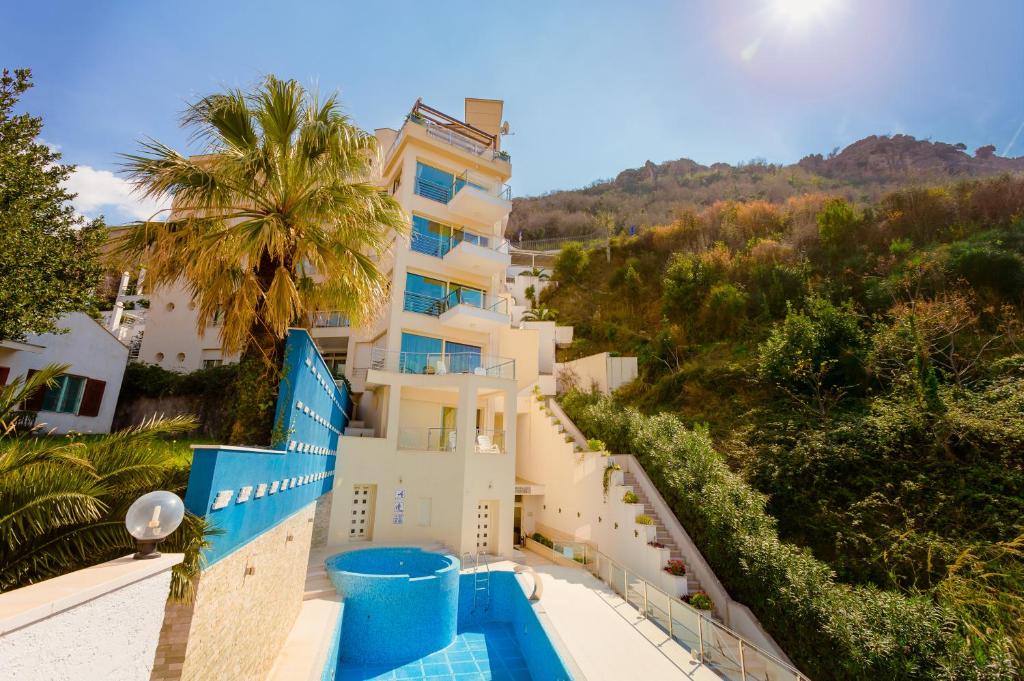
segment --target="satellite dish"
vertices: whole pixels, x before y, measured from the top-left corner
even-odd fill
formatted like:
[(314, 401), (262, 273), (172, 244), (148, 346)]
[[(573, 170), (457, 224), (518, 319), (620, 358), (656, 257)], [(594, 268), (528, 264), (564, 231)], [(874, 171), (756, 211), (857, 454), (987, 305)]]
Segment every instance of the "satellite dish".
[(510, 125), (508, 121), (504, 121), (501, 126), (500, 131), (500, 135), (508, 135), (512, 134), (510, 131)]

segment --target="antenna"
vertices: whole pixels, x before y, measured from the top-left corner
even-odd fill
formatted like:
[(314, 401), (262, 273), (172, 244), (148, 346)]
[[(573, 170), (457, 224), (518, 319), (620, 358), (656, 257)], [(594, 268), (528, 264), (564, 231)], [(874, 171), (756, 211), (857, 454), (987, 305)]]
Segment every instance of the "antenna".
[(508, 121), (504, 121), (501, 126), (499, 131), (501, 135), (514, 135), (510, 131), (510, 125)]

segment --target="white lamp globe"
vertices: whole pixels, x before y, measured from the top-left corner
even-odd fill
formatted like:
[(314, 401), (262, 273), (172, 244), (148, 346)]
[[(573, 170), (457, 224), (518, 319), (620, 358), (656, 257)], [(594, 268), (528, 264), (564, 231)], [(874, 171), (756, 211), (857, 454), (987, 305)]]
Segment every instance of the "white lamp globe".
[(183, 502), (177, 495), (167, 491), (155, 491), (143, 495), (131, 505), (126, 514), (125, 523), (127, 530), (139, 543), (140, 551), (136, 554), (135, 558), (160, 556), (155, 550), (156, 544), (174, 531), (182, 522), (185, 510)]

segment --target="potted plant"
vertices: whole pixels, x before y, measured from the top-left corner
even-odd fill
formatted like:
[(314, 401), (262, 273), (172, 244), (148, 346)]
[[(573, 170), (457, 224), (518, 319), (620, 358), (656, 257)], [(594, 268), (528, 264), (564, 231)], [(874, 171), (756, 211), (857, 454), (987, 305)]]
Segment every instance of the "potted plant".
[(666, 545), (660, 542), (655, 540), (656, 541), (652, 541), (648, 542), (648, 545), (659, 549), (666, 548)]
[(713, 610), (713, 602), (707, 593), (702, 591), (699, 591), (692, 594), (687, 594), (681, 597), (681, 600), (686, 603), (699, 610), (705, 611), (709, 611)]
[(625, 492), (622, 498), (623, 503), (630, 504), (634, 504), (639, 503), (639, 498), (632, 490)]
[(678, 559), (670, 559), (663, 568), (664, 572), (669, 576), (666, 578), (670, 583), (670, 587), (673, 593), (687, 594), (688, 590), (688, 586), (686, 572), (686, 567), (683, 561)]
[(640, 532), (644, 542), (648, 542), (656, 538), (656, 529), (653, 518), (645, 514), (640, 514), (635, 517), (635, 523), (641, 527)]

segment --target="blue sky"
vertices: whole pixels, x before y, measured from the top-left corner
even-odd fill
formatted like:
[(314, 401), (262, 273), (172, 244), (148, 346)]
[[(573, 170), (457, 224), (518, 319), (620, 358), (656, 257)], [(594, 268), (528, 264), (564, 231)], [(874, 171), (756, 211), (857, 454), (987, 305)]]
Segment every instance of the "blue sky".
[(825, 153), (869, 134), (903, 133), (976, 147), (991, 142), (1000, 154), (1024, 155), (1024, 3), (1020, 0), (902, 0), (751, 0), (535, 2), (260, 2), (22, 2), (6, 7), (0, 66), (31, 66), (37, 86), (23, 99), (23, 109), (45, 116), (44, 138), (81, 169), (71, 186), (81, 193), (77, 208), (89, 217), (104, 212), (112, 223), (145, 213), (116, 175), (118, 152), (132, 151), (136, 140), (146, 135), (187, 150), (187, 135), (176, 123), (186, 102), (226, 86), (248, 86), (266, 72), (318, 84), (322, 91), (340, 90), (347, 110), (365, 129), (398, 125), (416, 98), (461, 117), (463, 96), (503, 98), (514, 135), (504, 141), (513, 157), (513, 189), (517, 196), (578, 187), (646, 162), (688, 157), (703, 163), (761, 158), (788, 164), (809, 153)]

